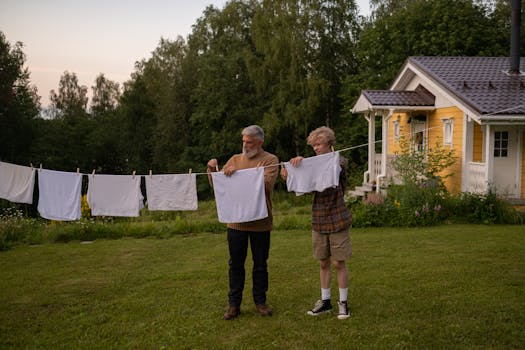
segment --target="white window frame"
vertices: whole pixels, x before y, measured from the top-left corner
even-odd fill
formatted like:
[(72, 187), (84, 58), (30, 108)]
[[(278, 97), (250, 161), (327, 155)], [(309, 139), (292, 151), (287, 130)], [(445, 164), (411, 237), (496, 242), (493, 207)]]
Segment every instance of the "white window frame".
[(399, 141), (400, 135), (400, 121), (398, 120), (394, 120), (393, 123), (394, 139), (395, 141)]
[(453, 118), (444, 118), (443, 120), (442, 118), (443, 128), (443, 145), (446, 146), (453, 147), (454, 124), (454, 122)]

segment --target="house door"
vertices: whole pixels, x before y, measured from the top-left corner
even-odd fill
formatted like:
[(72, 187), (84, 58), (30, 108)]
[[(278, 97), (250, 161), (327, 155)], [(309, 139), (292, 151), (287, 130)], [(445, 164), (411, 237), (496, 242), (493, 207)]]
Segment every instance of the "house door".
[(494, 185), (496, 193), (508, 197), (518, 197), (518, 175), (517, 171), (518, 159), (518, 132), (508, 127), (495, 127), (494, 132), (494, 164), (494, 170), (493, 174), (494, 178)]
[(413, 137), (412, 140), (412, 144), (413, 150), (421, 152), (425, 151), (425, 142), (426, 136), (425, 138), (426, 127), (426, 123), (422, 121), (413, 121), (412, 124), (412, 133)]

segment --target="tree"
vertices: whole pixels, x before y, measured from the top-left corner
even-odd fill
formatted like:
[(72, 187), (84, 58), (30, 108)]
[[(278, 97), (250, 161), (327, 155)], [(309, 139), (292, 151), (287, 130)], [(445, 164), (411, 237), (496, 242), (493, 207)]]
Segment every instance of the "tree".
[(187, 79), (184, 70), (185, 59), (187, 52), (187, 45), (181, 36), (174, 41), (162, 39), (149, 60), (142, 62), (141, 71), (148, 93), (155, 105), (156, 124), (152, 128), (153, 137), (154, 141), (152, 145), (152, 164), (157, 171), (186, 171), (187, 160), (180, 156), (191, 141), (191, 135), (188, 121), (189, 117), (189, 96), (192, 84), (191, 79)]
[(398, 1), (389, 0), (385, 1), (373, 1), (374, 11), (369, 21), (365, 24), (358, 44), (359, 75), (357, 84), (366, 89), (385, 89), (391, 83), (404, 61), (410, 56), (422, 55), (431, 56), (497, 56), (508, 55), (508, 50), (502, 50), (501, 38), (496, 32), (505, 29), (498, 28), (490, 17), (490, 8), (481, 2), (469, 0), (437, 0), (433, 1), (419, 0), (408, 0)]
[(254, 50), (250, 31), (254, 9), (255, 1), (230, 1), (222, 11), (210, 6), (206, 9), (203, 16), (198, 19), (188, 40), (187, 69), (193, 73), (193, 88), (191, 92), (190, 101), (192, 108), (189, 120), (193, 141), (185, 151), (185, 157), (203, 165), (210, 156), (217, 157), (223, 163), (233, 152), (238, 153), (240, 149), (240, 133), (243, 127), (260, 122), (266, 102), (256, 96), (254, 82), (248, 71), (244, 53)]
[(79, 84), (76, 74), (65, 71), (60, 79), (58, 92), (51, 90), (50, 94), (51, 106), (56, 112), (56, 117), (65, 118), (79, 117), (85, 115), (88, 101), (87, 92), (87, 87)]
[(275, 144), (276, 152), (281, 156), (288, 157), (292, 154), (303, 154), (307, 151), (305, 139), (309, 131), (320, 125), (338, 126), (342, 124), (340, 120), (341, 110), (340, 90), (345, 76), (352, 74), (356, 67), (352, 52), (355, 45), (357, 26), (357, 11), (354, 1), (298, 1), (290, 0), (268, 1), (264, 0), (257, 9), (254, 17), (252, 29), (255, 51), (249, 61), (249, 72), (256, 85), (258, 92), (269, 104), (263, 119), (264, 127), (275, 140), (280, 140)]
[(90, 112), (93, 117), (97, 118), (102, 117), (109, 113), (113, 113), (117, 109), (121, 93), (119, 84), (105, 78), (104, 74), (100, 74), (95, 80), (95, 84), (92, 88), (92, 95)]
[(136, 171), (140, 173), (145, 173), (151, 168), (153, 156), (153, 131), (156, 124), (155, 103), (149, 94), (144, 76), (138, 72), (133, 74), (133, 79), (125, 85), (124, 91), (121, 101), (121, 108), (119, 108), (119, 117), (122, 120), (120, 134), (122, 140), (123, 154), (125, 162), (124, 171), (129, 173), (132, 171)]
[(25, 56), (22, 50), (23, 46), (19, 41), (13, 46), (9, 43), (2, 32), (0, 32), (0, 160), (24, 164), (28, 164), (31, 160), (30, 151), (34, 136), (32, 125), (33, 120), (38, 117), (39, 100), (35, 87), (30, 86), (28, 69), (23, 67), (25, 60)]
[(77, 168), (91, 168), (93, 163), (92, 150), (87, 146), (92, 123), (86, 110), (88, 100), (87, 93), (87, 87), (79, 85), (77, 77), (75, 73), (66, 72), (60, 77), (58, 92), (51, 90), (50, 97), (54, 118), (37, 124), (38, 134), (37, 146), (34, 150), (34, 155), (45, 167), (59, 169), (65, 171), (73, 171)]
[(102, 73), (95, 79), (95, 85), (91, 87), (93, 94), (91, 101), (90, 115), (91, 117), (89, 135), (86, 146), (90, 150), (91, 158), (91, 164), (89, 164), (89, 169), (95, 169), (97, 172), (121, 174), (124, 170), (125, 164), (123, 141), (121, 135), (121, 129), (122, 121), (118, 112), (119, 103), (121, 95), (120, 87), (118, 83), (107, 79)]

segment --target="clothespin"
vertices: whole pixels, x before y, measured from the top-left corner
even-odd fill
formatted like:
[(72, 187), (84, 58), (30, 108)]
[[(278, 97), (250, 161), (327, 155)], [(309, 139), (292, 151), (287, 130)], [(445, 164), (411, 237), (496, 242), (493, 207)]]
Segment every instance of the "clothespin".
[(333, 145), (331, 147), (332, 152), (335, 152)]
[(189, 174), (190, 176), (192, 172), (192, 168), (189, 168)]
[(93, 169), (92, 174), (93, 177), (95, 174), (95, 169)]
[(152, 178), (152, 171), (150, 168), (149, 173), (150, 178)]
[(31, 169), (33, 169), (33, 164), (31, 162), (30, 165)]
[(77, 168), (77, 175), (79, 175), (79, 168)]
[(136, 170), (135, 172), (135, 169), (132, 173), (132, 178), (135, 179)]
[(42, 170), (42, 163), (40, 163), (40, 170)]
[(259, 162), (256, 167), (257, 172), (258, 171), (261, 164), (260, 162)]
[(219, 169), (218, 165), (216, 165), (216, 166), (216, 170), (218, 173)]

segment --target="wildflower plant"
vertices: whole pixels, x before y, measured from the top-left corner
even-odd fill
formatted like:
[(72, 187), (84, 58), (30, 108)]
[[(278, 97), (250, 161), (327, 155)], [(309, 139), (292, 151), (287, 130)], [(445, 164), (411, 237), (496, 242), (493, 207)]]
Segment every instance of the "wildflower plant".
[(37, 219), (25, 217), (23, 211), (18, 206), (14, 205), (3, 208), (0, 212), (0, 251), (9, 249), (18, 243), (28, 243), (30, 244), (39, 242), (41, 233), (41, 223)]
[(402, 179), (404, 184), (416, 184), (423, 187), (444, 187), (444, 179), (454, 174), (446, 171), (456, 162), (453, 149), (444, 149), (438, 139), (433, 149), (429, 147), (422, 150), (417, 150), (412, 148), (413, 141), (410, 138), (400, 137), (400, 152), (396, 152), (392, 165)]

